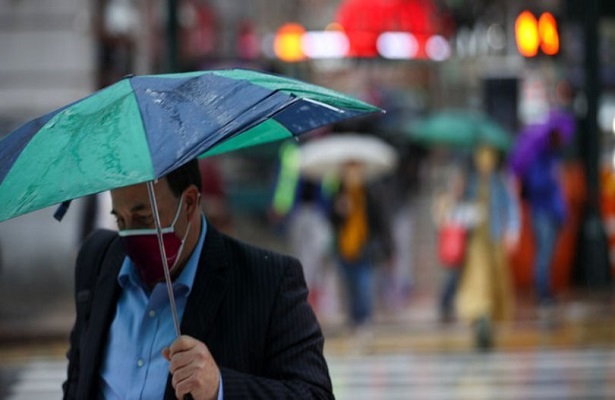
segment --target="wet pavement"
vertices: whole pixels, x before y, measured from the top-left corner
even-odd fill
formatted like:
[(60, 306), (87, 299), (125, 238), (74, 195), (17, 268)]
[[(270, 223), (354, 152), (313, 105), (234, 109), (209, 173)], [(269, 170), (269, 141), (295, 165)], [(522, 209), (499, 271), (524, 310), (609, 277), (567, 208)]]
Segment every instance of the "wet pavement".
[[(409, 399), (610, 399), (615, 398), (615, 314), (609, 299), (571, 299), (558, 305), (546, 321), (531, 307), (521, 308), (518, 319), (509, 324), (497, 326), (495, 332), (495, 348), (489, 352), (474, 351), (470, 328), (461, 323), (441, 324), (430, 310), (431, 297), (414, 296), (408, 307), (395, 314), (381, 315), (371, 329), (354, 334), (347, 331), (340, 325), (332, 322), (323, 325), (326, 338), (325, 350), (337, 399)], [(14, 339), (0, 343), (0, 399), (21, 400), (61, 397), (61, 384), (65, 377), (66, 363), (64, 357), (67, 342), (65, 337), (40, 337), (21, 341)]]
[[(531, 302), (518, 302), (518, 316), (514, 321), (495, 325), (493, 330), (494, 348), (505, 351), (547, 349), (569, 349), (593, 347), (615, 347), (615, 307), (610, 296), (603, 295), (594, 297), (584, 295), (569, 298), (547, 310), (536, 309)], [(435, 303), (432, 296), (425, 295), (414, 299), (406, 308), (395, 314), (380, 315), (376, 322), (371, 328), (354, 335), (343, 328), (340, 322), (323, 325), (326, 337), (326, 348), (330, 353), (343, 355), (358, 351), (369, 354), (382, 353), (393, 353), (401, 351), (424, 352), (471, 351), (474, 347), (472, 327), (461, 322), (442, 323), (437, 319)]]

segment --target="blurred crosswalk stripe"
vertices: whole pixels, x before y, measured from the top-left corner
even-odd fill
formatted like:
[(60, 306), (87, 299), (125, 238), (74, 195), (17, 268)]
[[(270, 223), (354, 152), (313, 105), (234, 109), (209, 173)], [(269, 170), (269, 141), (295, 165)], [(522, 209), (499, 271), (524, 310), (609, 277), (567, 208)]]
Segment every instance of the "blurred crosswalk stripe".
[(615, 399), (615, 349), (586, 349), (584, 350), (519, 352), (475, 353), (409, 354), (333, 356), (327, 357), (337, 400), (388, 399), (470, 399), (474, 400), (539, 399)]
[(62, 360), (33, 360), (25, 363), (12, 366), (11, 370), (11, 375), (15, 375), (15, 379), (5, 391), (8, 393), (6, 399), (11, 400), (58, 399), (62, 399), (62, 392), (61, 385), (66, 377), (66, 361)]
[[(408, 399), (435, 400), (527, 400), (535, 399), (546, 400), (599, 400), (615, 398), (615, 348), (595, 348), (574, 350), (546, 350), (517, 352), (467, 353), (411, 353), (384, 354), (326, 355), (334, 387), (334, 392), (338, 400), (404, 400)], [(62, 397), (61, 385), (66, 375), (66, 361), (62, 359), (35, 359), (9, 365), (0, 365), (0, 400), (58, 399)]]

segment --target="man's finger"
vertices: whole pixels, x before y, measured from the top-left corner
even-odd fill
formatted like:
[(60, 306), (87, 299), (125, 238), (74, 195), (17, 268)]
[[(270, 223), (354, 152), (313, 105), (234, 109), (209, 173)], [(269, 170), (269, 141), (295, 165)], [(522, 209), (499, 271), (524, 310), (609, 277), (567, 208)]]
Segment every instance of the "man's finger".
[(172, 386), (175, 390), (176, 396), (179, 399), (186, 399), (186, 396), (190, 394), (193, 390), (197, 390), (200, 384), (198, 377), (197, 370), (194, 365), (190, 365), (183, 368), (179, 369), (176, 373), (172, 375)]
[(189, 364), (170, 372), (172, 375), (172, 385), (175, 389), (179, 383), (189, 378), (194, 374), (196, 369), (193, 364)]
[(179, 369), (183, 369), (191, 365), (196, 366), (196, 361), (194, 356), (195, 355), (187, 352), (179, 352), (172, 355), (170, 361), (169, 367), (169, 371), (174, 375)]
[[(191, 394), (192, 390), (196, 386), (195, 382), (194, 382), (190, 380), (183, 380), (175, 385), (174, 387), (176, 396), (178, 399), (184, 399), (184, 400), (192, 398)], [(191, 396), (189, 397), (186, 396)]]
[(194, 347), (198, 342), (194, 339), (186, 335), (182, 335), (173, 341), (170, 347), (170, 353), (171, 357), (178, 352), (187, 351)]

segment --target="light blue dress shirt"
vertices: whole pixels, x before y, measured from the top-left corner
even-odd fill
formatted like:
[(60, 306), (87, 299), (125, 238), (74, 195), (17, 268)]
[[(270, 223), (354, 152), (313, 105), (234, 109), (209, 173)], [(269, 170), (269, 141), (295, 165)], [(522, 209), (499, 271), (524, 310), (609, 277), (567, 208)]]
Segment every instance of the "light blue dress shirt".
[[(118, 275), (118, 281), (122, 291), (117, 306), (116, 314), (110, 330), (100, 376), (103, 399), (163, 399), (169, 370), (169, 363), (162, 355), (163, 348), (167, 347), (175, 340), (176, 336), (165, 282), (158, 283), (149, 294), (141, 282), (134, 264), (126, 257)], [(179, 320), (181, 321), (187, 300), (192, 288), (207, 228), (205, 218), (201, 216), (203, 228), (196, 246), (184, 269), (173, 284), (174, 293)], [(218, 399), (223, 399), (221, 380)]]

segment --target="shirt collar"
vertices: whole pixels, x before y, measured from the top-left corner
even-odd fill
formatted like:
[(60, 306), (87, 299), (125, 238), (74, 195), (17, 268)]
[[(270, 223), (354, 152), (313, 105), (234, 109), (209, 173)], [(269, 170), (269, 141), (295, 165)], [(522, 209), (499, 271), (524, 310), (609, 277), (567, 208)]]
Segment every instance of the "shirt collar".
[[(204, 215), (201, 215), (201, 232), (197, 243), (193, 251), (184, 268), (173, 284), (175, 291), (187, 296), (191, 292), (199, 260), (203, 247), (207, 229), (207, 223)], [(130, 258), (126, 255), (118, 275), (118, 284), (124, 289), (135, 287), (143, 287), (136, 268)], [(166, 284), (164, 282), (157, 284)]]

